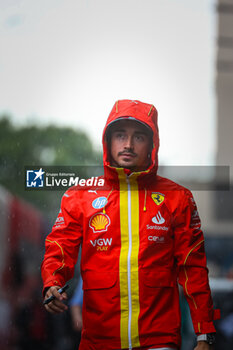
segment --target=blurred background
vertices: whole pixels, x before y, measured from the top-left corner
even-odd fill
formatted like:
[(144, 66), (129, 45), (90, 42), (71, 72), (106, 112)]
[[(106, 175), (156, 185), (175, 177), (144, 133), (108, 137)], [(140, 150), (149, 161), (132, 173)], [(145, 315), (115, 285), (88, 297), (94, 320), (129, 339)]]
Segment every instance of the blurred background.
[[(33, 349), (68, 350), (77, 349), (79, 336), (78, 331), (72, 327), (72, 316), (70, 311), (63, 315), (55, 316), (47, 315), (42, 306), (40, 267), (44, 250), (44, 240), (57, 216), (62, 192), (38, 191), (25, 191), (25, 166), (50, 165), (62, 166), (101, 164), (102, 155), (101, 140), (103, 127), (114, 102), (119, 99), (135, 99), (154, 104), (159, 111), (160, 148), (159, 157), (160, 167), (159, 172), (191, 188), (197, 203), (206, 239), (206, 248), (211, 285), (215, 306), (221, 308), (222, 319), (216, 322), (218, 333), (215, 349), (233, 349), (233, 137), (233, 5), (232, 0), (97, 0), (75, 1), (55, 0), (34, 2), (27, 0), (0, 0), (0, 256), (0, 348), (4, 350)], [(183, 321), (183, 350), (193, 349), (195, 340), (186, 303), (181, 295)], [(176, 177), (174, 169), (178, 166), (197, 166), (198, 171), (192, 174), (182, 170)], [(77, 272), (69, 291), (70, 298), (78, 282), (79, 271), (77, 263)], [(222, 176), (222, 166), (228, 166), (229, 180)], [(201, 184), (212, 183), (211, 190)], [(169, 166), (168, 172), (163, 166)]]

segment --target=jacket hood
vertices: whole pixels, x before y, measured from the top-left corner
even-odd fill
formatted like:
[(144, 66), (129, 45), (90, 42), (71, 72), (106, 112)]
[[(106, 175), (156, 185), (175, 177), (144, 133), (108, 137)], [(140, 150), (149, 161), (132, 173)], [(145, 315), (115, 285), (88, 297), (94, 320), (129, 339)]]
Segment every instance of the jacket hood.
[(157, 172), (158, 164), (159, 135), (158, 131), (157, 118), (157, 110), (153, 105), (141, 102), (137, 100), (118, 100), (114, 105), (110, 113), (108, 118), (103, 132), (103, 136), (102, 140), (103, 144), (103, 163), (105, 168), (110, 166), (109, 158), (109, 153), (107, 135), (110, 127), (115, 121), (123, 119), (132, 119), (140, 123), (142, 123), (146, 126), (151, 129), (153, 136), (153, 146), (151, 154), (151, 163), (146, 172)]

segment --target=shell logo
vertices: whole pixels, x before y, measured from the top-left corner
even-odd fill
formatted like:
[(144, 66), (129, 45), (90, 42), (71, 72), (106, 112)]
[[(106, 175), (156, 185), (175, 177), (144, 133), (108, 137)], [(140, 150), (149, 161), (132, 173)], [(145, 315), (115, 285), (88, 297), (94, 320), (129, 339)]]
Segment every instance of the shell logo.
[(92, 216), (89, 222), (89, 226), (93, 231), (95, 233), (107, 231), (107, 229), (110, 224), (110, 219), (107, 214), (99, 213)]

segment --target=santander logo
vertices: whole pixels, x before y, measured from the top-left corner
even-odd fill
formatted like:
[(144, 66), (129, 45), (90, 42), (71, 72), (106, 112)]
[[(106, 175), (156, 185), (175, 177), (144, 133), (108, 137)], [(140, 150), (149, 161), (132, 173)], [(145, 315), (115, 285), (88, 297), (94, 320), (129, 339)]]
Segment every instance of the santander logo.
[(152, 218), (152, 222), (159, 225), (163, 224), (165, 221), (165, 220), (162, 216), (159, 210), (158, 213)]

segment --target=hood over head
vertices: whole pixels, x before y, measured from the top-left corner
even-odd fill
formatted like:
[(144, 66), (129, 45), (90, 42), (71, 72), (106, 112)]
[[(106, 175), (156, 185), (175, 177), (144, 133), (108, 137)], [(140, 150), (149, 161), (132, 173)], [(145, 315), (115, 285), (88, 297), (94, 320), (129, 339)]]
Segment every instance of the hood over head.
[(153, 141), (153, 146), (151, 154), (151, 163), (147, 170), (157, 172), (158, 162), (159, 136), (157, 122), (157, 110), (153, 105), (141, 102), (137, 100), (118, 100), (114, 105), (110, 113), (105, 126), (103, 133), (103, 161), (105, 167), (110, 165), (110, 156), (109, 133), (112, 125), (119, 121), (123, 119), (133, 120), (141, 123), (149, 129), (150, 129)]

